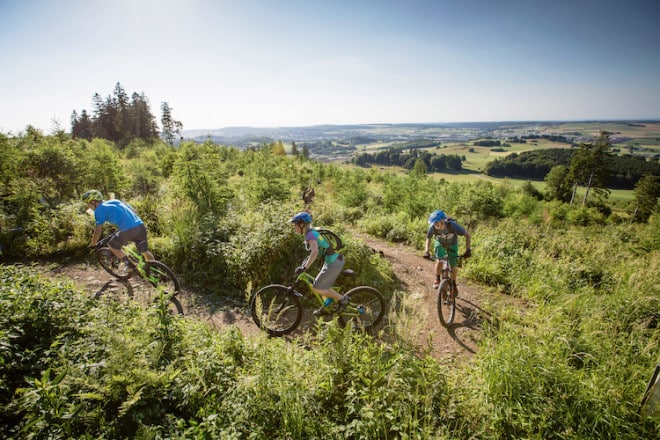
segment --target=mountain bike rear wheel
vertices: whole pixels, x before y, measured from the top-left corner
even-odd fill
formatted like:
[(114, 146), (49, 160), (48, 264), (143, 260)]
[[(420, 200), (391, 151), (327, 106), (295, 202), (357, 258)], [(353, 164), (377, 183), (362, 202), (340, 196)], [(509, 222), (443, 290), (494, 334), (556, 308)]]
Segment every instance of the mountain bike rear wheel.
[(442, 325), (449, 328), (452, 324), (455, 316), (456, 301), (455, 303), (456, 292), (455, 288), (452, 288), (452, 282), (448, 279), (443, 279), (438, 288), (437, 307), (439, 319)]
[(109, 247), (101, 247), (96, 250), (96, 255), (99, 262), (104, 269), (113, 276), (120, 280), (128, 280), (132, 275), (131, 268), (125, 264), (111, 251)]
[(386, 310), (386, 301), (382, 294), (374, 288), (366, 286), (359, 286), (350, 290), (345, 294), (351, 299), (346, 309), (339, 314), (339, 320), (342, 325), (350, 325), (354, 328), (358, 329), (367, 330), (376, 326), (382, 319)]
[(145, 278), (156, 288), (163, 291), (166, 294), (175, 296), (179, 293), (180, 285), (177, 277), (169, 267), (160, 261), (152, 260), (154, 261), (147, 261), (144, 266)]
[(250, 306), (252, 317), (257, 326), (265, 331), (272, 336), (281, 336), (290, 333), (300, 324), (303, 313), (302, 304), (299, 297), (290, 291), (288, 287), (281, 285), (274, 284), (266, 286), (255, 293), (250, 300)]

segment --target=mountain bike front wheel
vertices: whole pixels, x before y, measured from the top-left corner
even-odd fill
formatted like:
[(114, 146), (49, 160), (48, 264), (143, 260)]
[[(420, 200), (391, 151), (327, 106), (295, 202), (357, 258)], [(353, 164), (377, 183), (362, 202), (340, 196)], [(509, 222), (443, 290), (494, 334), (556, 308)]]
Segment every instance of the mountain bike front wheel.
[(345, 294), (351, 299), (345, 310), (339, 314), (339, 320), (342, 325), (350, 325), (354, 328), (358, 329), (367, 330), (376, 326), (382, 319), (385, 313), (386, 307), (386, 301), (382, 294), (374, 288), (366, 286), (359, 286), (350, 290)]
[(456, 300), (456, 291), (455, 287), (452, 287), (452, 282), (448, 279), (443, 279), (438, 288), (437, 307), (439, 319), (442, 325), (449, 328), (452, 324), (455, 316)]
[(274, 284), (266, 286), (255, 293), (250, 300), (250, 306), (252, 317), (257, 326), (272, 336), (281, 336), (290, 333), (300, 324), (303, 313), (302, 304), (300, 298), (290, 291), (288, 287), (281, 285)]
[(128, 280), (132, 275), (131, 268), (125, 264), (113, 253), (109, 247), (101, 247), (96, 250), (96, 255), (99, 262), (103, 268), (105, 270), (113, 276), (120, 280)]
[(174, 296), (178, 294), (180, 289), (180, 285), (177, 277), (169, 267), (160, 261), (155, 260), (151, 261), (147, 261), (144, 266), (145, 278), (156, 288), (163, 291), (163, 293)]

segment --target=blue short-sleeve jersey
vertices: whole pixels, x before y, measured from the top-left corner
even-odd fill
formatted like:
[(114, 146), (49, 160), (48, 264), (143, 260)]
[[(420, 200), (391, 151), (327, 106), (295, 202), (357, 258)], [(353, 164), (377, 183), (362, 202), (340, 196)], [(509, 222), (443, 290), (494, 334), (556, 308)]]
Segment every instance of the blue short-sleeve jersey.
[(143, 224), (143, 221), (131, 207), (122, 201), (113, 199), (111, 200), (103, 201), (94, 211), (95, 221), (97, 226), (106, 223), (110, 223), (116, 225), (121, 232)]

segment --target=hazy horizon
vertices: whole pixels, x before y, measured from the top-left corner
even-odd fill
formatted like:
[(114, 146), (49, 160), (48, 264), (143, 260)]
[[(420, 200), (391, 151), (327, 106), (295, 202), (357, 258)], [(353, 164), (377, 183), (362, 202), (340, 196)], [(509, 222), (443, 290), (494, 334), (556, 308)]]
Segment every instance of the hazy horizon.
[(65, 3), (42, 0), (0, 0), (0, 45), (5, 61), (0, 72), (0, 132), (20, 133), (28, 124), (49, 132), (55, 119), (68, 132), (72, 111), (93, 113), (92, 96), (97, 92), (105, 99), (119, 82), (127, 93), (144, 93), (159, 124), (161, 102), (169, 102), (173, 118), (182, 122), (184, 130), (205, 130), (232, 127), (305, 127), (318, 125), (431, 124), (506, 122), (632, 121), (660, 119), (660, 32), (655, 22), (660, 13), (660, 2), (647, 0), (618, 1), (612, 0), (559, 0), (552, 3), (520, 0), (451, 2), (446, 0), (304, 2), (300, 0), (264, 1), (158, 0), (74, 0)]

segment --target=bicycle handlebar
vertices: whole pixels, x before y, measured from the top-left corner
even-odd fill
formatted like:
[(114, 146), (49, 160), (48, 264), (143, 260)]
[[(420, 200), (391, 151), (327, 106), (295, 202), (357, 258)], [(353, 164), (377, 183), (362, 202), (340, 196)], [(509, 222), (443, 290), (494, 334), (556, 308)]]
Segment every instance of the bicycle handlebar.
[(98, 240), (96, 244), (92, 246), (89, 247), (92, 249), (99, 249), (99, 248), (107, 246), (109, 242), (117, 233), (118, 232), (113, 232), (104, 237), (99, 240)]
[[(447, 255), (443, 257), (436, 257), (429, 255), (422, 255), (423, 258), (428, 260), (433, 261), (437, 259), (447, 259), (451, 257), (452, 256)], [(467, 258), (471, 258), (463, 254), (459, 255), (456, 255), (455, 258), (460, 258), (458, 259)]]

